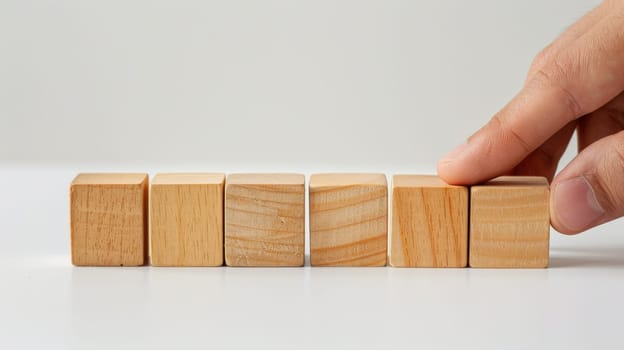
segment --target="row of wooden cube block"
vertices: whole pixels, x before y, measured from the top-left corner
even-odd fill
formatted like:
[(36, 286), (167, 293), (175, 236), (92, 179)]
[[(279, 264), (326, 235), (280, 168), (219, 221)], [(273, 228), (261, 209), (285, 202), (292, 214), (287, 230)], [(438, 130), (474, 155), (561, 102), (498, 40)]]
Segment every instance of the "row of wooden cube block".
[[(80, 174), (72, 181), (70, 192), (71, 247), (73, 264), (91, 266), (146, 265), (150, 259), (153, 266), (222, 266), (224, 262), (228, 266), (304, 266), (305, 257), (305, 176), (298, 174), (231, 174), (226, 178), (224, 174), (157, 174), (149, 184), (148, 174)], [(312, 266), (384, 266), (388, 263), (400, 267), (547, 267), (549, 252), (549, 191), (546, 179), (537, 177), (501, 177), (480, 185), (469, 187), (448, 185), (434, 175), (395, 175), (392, 180), (391, 207), (388, 211), (388, 185), (384, 174), (315, 174), (310, 177), (309, 202), (310, 262)]]

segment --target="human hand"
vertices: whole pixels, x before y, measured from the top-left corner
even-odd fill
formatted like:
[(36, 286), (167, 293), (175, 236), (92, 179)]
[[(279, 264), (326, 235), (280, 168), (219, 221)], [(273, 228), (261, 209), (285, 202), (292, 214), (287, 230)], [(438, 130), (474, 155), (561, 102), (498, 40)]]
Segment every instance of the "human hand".
[[(624, 125), (624, 1), (606, 1), (583, 17), (540, 53), (533, 62), (522, 90), (482, 128), (461, 145), (438, 162), (438, 174), (451, 184), (474, 184), (502, 174), (546, 176), (551, 182), (551, 224), (560, 232), (570, 234), (577, 233), (624, 215)], [(559, 161), (575, 129), (577, 130), (578, 154), (553, 180)]]

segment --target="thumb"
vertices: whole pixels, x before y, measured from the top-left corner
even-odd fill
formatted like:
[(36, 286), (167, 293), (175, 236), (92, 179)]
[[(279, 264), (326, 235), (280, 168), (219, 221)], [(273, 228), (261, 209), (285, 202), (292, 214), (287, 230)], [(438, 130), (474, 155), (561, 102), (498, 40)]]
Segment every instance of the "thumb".
[(624, 214), (624, 130), (616, 134), (604, 138), (587, 147), (556, 177), (551, 186), (551, 224), (557, 231), (568, 234), (575, 234), (617, 218)]

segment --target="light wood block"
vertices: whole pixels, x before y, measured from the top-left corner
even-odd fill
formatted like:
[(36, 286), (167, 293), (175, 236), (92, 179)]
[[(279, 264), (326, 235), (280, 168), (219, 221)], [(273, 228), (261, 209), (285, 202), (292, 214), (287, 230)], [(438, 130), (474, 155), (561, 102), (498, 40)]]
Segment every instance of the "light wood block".
[(466, 267), (468, 252), (468, 189), (463, 186), (455, 186), (447, 184), (436, 176), (428, 175), (394, 175), (392, 183), (392, 198), (390, 243), (389, 260), (391, 265), (397, 267)]
[(157, 174), (152, 180), (150, 194), (150, 223), (151, 261), (153, 266), (223, 266), (223, 212), (225, 175), (220, 173), (216, 174), (203, 173), (199, 174)]
[(230, 174), (226, 180), (225, 239), (225, 258), (227, 266), (303, 266), (305, 259), (305, 176), (298, 174)]
[(72, 182), (70, 188), (70, 220), (72, 264), (79, 266), (136, 266), (145, 264), (147, 259), (147, 208), (148, 178), (147, 174), (79, 174)]
[(313, 174), (310, 179), (309, 191), (310, 199), (310, 213), (309, 222), (310, 228), (311, 266), (385, 266), (387, 259), (387, 236), (388, 226), (387, 222), (388, 192), (386, 177), (382, 174)]
[(543, 268), (548, 266), (549, 258), (549, 186), (547, 180), (541, 177), (518, 177), (504, 176), (471, 188), (470, 227), (470, 244), (469, 259), (471, 267), (528, 268)]

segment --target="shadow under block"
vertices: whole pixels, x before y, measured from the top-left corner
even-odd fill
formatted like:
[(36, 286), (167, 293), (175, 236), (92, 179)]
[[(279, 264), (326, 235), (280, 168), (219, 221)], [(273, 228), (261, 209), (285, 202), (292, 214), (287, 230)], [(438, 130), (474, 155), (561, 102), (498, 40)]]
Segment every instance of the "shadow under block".
[(147, 174), (79, 174), (72, 182), (70, 188), (70, 225), (72, 264), (79, 266), (134, 266), (145, 265), (147, 258), (147, 202), (148, 178)]
[(528, 268), (543, 268), (548, 266), (549, 258), (549, 186), (547, 180), (541, 177), (520, 177), (504, 176), (471, 188), (470, 227), (470, 246), (469, 259), (471, 267)]
[(227, 266), (303, 266), (305, 259), (304, 243), (305, 239), (305, 176), (297, 174), (232, 174), (227, 177), (225, 196), (225, 260)]
[(390, 243), (389, 259), (390, 265), (398, 267), (466, 267), (468, 251), (468, 189), (463, 186), (455, 186), (447, 184), (436, 176), (426, 175), (394, 175), (392, 183), (392, 197)]
[(387, 212), (388, 207), (387, 196), (388, 189), (385, 174), (313, 174), (310, 179), (310, 215), (309, 220), (311, 253), (310, 258), (312, 266), (385, 266), (387, 259), (387, 233), (388, 229)]
[(153, 266), (223, 266), (223, 214), (224, 188), (225, 178), (224, 174), (183, 174), (157, 174), (152, 180), (150, 192), (150, 223), (151, 261)]

